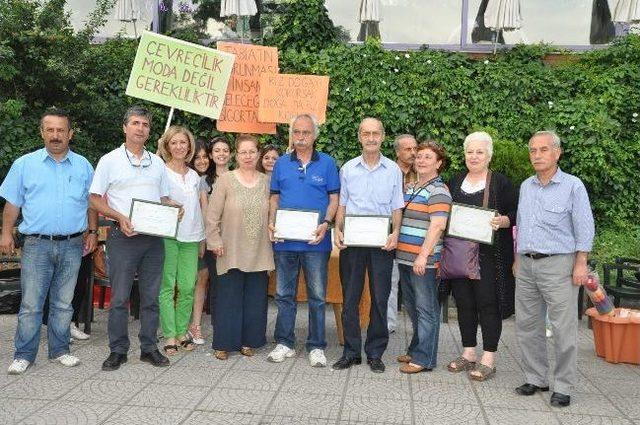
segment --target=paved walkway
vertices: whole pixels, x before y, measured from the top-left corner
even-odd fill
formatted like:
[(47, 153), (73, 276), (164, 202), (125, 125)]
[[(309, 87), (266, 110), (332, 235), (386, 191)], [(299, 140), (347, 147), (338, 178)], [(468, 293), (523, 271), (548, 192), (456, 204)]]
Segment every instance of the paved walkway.
[[(573, 397), (571, 406), (563, 409), (551, 408), (548, 403), (549, 393), (525, 397), (517, 396), (513, 389), (524, 381), (515, 344), (513, 319), (505, 320), (496, 377), (484, 383), (472, 382), (463, 374), (451, 374), (442, 366), (460, 351), (459, 332), (455, 320), (440, 327), (439, 367), (432, 372), (407, 377), (398, 371), (395, 357), (403, 352), (410, 335), (409, 320), (401, 313), (399, 330), (392, 335), (384, 359), (388, 370), (383, 374), (373, 374), (365, 364), (345, 371), (309, 367), (306, 356), (302, 354), (281, 364), (271, 364), (265, 360), (272, 344), (262, 348), (253, 359), (234, 354), (225, 362), (216, 360), (205, 346), (192, 353), (181, 353), (174, 357), (170, 368), (155, 368), (138, 360), (137, 342), (133, 342), (128, 363), (117, 372), (102, 372), (99, 367), (108, 354), (106, 332), (107, 312), (97, 310), (93, 336), (89, 341), (72, 344), (72, 350), (83, 362), (80, 366), (69, 369), (46, 361), (46, 345), (42, 345), (37, 362), (24, 376), (12, 377), (3, 372), (10, 363), (16, 316), (0, 316), (0, 424), (24, 423), (87, 424), (334, 424), (548, 424), (640, 424), (640, 366), (608, 364), (594, 355), (592, 333), (583, 321), (580, 328), (578, 393)], [(327, 311), (328, 345), (327, 356), (330, 363), (339, 357), (341, 350), (337, 345), (332, 312)], [(298, 315), (299, 338), (306, 335), (306, 308), (302, 305)], [(275, 306), (270, 304), (268, 334), (272, 335), (275, 319)], [(137, 335), (138, 322), (131, 322), (131, 334)]]

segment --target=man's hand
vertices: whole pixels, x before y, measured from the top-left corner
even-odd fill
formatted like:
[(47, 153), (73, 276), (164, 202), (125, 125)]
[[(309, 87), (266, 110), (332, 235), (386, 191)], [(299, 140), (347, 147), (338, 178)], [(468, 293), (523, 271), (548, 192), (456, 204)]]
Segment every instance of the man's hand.
[(414, 261), (413, 268), (414, 273), (419, 276), (423, 276), (425, 275), (427, 262), (427, 258), (424, 254), (419, 254)]
[(94, 233), (88, 233), (88, 232), (83, 236), (84, 242), (84, 250), (86, 253), (90, 253), (94, 251), (96, 249), (97, 245), (98, 236)]
[(0, 239), (0, 254), (11, 256), (15, 254), (15, 244), (14, 239), (12, 234), (5, 234), (3, 233)]
[(268, 230), (269, 238), (271, 242), (276, 243), (284, 242), (284, 240), (283, 239), (279, 239), (275, 237), (276, 229), (274, 224), (269, 224), (268, 226)]
[(391, 251), (395, 249), (396, 249), (398, 241), (398, 234), (394, 232), (389, 235), (386, 244), (380, 249), (387, 251)]
[(220, 257), (224, 255), (224, 250), (223, 246), (220, 246), (212, 249), (213, 253), (217, 256), (215, 257)]
[(337, 248), (341, 250), (342, 250), (348, 247), (343, 243), (344, 238), (341, 230), (340, 230), (336, 227), (335, 229), (334, 227), (334, 243)]
[(309, 242), (310, 245), (316, 245), (320, 243), (324, 238), (326, 232), (328, 228), (328, 223), (324, 222), (317, 227), (313, 234), (314, 235), (314, 239)]
[(124, 235), (130, 237), (135, 235), (136, 233), (134, 230), (133, 226), (129, 218), (123, 215), (118, 221), (120, 229)]
[(581, 261), (576, 261), (573, 268), (573, 284), (577, 286), (583, 285), (587, 281), (587, 277), (589, 272), (589, 269), (586, 263)]

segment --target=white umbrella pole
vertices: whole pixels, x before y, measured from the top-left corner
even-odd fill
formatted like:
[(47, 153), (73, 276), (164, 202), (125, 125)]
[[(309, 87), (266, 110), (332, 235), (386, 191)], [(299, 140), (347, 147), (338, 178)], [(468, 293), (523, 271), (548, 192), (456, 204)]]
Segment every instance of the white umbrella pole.
[(167, 121), (165, 128), (165, 132), (168, 130), (171, 125), (171, 123), (174, 113), (174, 109), (175, 108), (171, 107), (169, 113)]

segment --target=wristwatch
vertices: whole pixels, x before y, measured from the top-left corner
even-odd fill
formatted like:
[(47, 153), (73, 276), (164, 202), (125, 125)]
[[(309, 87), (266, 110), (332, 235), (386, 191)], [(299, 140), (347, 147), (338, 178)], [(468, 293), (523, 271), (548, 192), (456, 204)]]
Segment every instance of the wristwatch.
[(88, 234), (93, 234), (98, 235), (98, 230), (93, 229), (89, 229), (88, 232)]
[(327, 219), (323, 220), (323, 223), (325, 223), (330, 227), (332, 225), (332, 221)]

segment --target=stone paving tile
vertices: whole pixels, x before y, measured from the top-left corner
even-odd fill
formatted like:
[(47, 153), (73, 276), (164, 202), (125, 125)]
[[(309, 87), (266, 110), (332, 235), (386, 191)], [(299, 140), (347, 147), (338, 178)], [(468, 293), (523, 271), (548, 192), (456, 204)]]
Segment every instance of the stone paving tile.
[[(601, 395), (587, 394), (577, 394), (571, 397), (571, 402), (570, 406), (562, 408), (552, 408), (554, 411), (564, 413), (602, 416), (619, 417), (623, 417), (624, 415), (614, 404)], [(637, 398), (634, 403), (637, 405)]]
[(289, 416), (302, 419), (311, 418), (337, 419), (341, 400), (340, 396), (333, 395), (305, 394), (289, 393), (280, 391), (276, 395), (266, 413), (269, 415), (278, 415)]
[(336, 423), (335, 419), (334, 419), (303, 417), (275, 416), (266, 415), (261, 418), (260, 423), (262, 425), (328, 425), (332, 425)]
[[(609, 397), (614, 405), (628, 417), (640, 422), (640, 398), (636, 396), (628, 397), (612, 396)], [(605, 413), (596, 413), (599, 414), (608, 415)], [(637, 381), (636, 384), (637, 385), (640, 381)]]
[(280, 363), (273, 363), (268, 361), (267, 358), (269, 352), (265, 351), (264, 353), (257, 354), (252, 357), (241, 356), (233, 366), (234, 369), (239, 370), (272, 373), (274, 372), (279, 373), (287, 373), (292, 367), (294, 363), (293, 359), (288, 359)]
[(212, 350), (207, 350), (201, 349), (201, 350), (194, 352), (189, 355), (186, 355), (172, 362), (172, 366), (185, 367), (191, 367), (197, 369), (210, 368), (229, 370), (242, 356), (238, 354), (232, 353), (228, 360), (222, 361), (215, 358)]
[(399, 379), (391, 377), (385, 377), (383, 373), (378, 376), (369, 378), (351, 377), (347, 383), (346, 394), (365, 397), (376, 398), (382, 400), (392, 399), (405, 400), (410, 399), (409, 384), (407, 376), (403, 376)]
[(75, 379), (67, 378), (63, 380), (55, 378), (36, 376), (22, 376), (4, 389), (4, 394), (10, 395), (12, 398), (23, 399), (31, 399), (52, 400), (57, 399), (61, 396), (74, 388), (80, 386), (82, 381)]
[(415, 425), (450, 424), (487, 424), (484, 418), (480, 407), (462, 404), (446, 403), (428, 403), (430, 404), (414, 403), (414, 409)]
[[(325, 369), (325, 374), (315, 374), (300, 372), (287, 374), (279, 391), (302, 394), (313, 394), (342, 395), (347, 381), (346, 376), (339, 376), (333, 375)], [(310, 372), (321, 370), (317, 368), (308, 368)]]
[(513, 389), (501, 388), (493, 388), (480, 386), (476, 386), (475, 390), (482, 404), (487, 407), (492, 407), (516, 409), (534, 411), (549, 411), (550, 409), (548, 402), (549, 393), (544, 393), (544, 399), (537, 394), (529, 397), (517, 395)]
[(168, 368), (159, 367), (155, 367), (147, 363), (141, 362), (137, 359), (132, 359), (129, 357), (128, 362), (122, 365), (118, 370), (112, 371), (105, 371), (99, 370), (97, 374), (93, 375), (93, 379), (112, 381), (124, 381), (141, 383), (142, 382), (151, 382), (153, 381), (163, 374), (167, 372)]
[(640, 399), (640, 385), (629, 385), (628, 380), (599, 378), (599, 379), (593, 381), (594, 386), (598, 387), (603, 394), (614, 397), (616, 396), (625, 397), (635, 397)]
[(634, 424), (629, 420), (621, 418), (612, 418), (601, 416), (578, 415), (566, 414), (557, 414), (558, 418), (561, 424), (566, 425), (621, 425)]
[(190, 414), (190, 410), (184, 409), (178, 409), (151, 407), (132, 406), (122, 406), (102, 424), (109, 425), (123, 424), (132, 425), (146, 425), (150, 424), (159, 425), (171, 425), (178, 424)]
[(51, 401), (45, 400), (13, 399), (7, 398), (0, 398), (0, 423), (5, 424), (11, 424), (16, 423), (21, 419), (36, 411), (43, 409)]
[(485, 410), (490, 425), (529, 425), (533, 424), (540, 425), (558, 425), (559, 422), (555, 414), (551, 412), (535, 412), (505, 408), (498, 408), (488, 407)]
[(373, 423), (377, 421), (392, 424), (412, 424), (411, 404), (409, 400), (384, 400), (384, 402), (374, 398), (362, 397), (347, 395), (344, 400), (340, 419), (344, 421), (353, 421), (358, 422)]
[(173, 366), (168, 368), (166, 372), (156, 377), (154, 381), (155, 383), (164, 384), (172, 383), (182, 385), (212, 387), (216, 385), (225, 374), (229, 373), (229, 370), (224, 369), (202, 368), (198, 368), (187, 366)]
[(220, 388), (215, 388), (197, 405), (197, 410), (201, 410), (213, 412), (245, 413), (252, 414), (264, 414), (267, 408), (274, 396), (274, 392), (251, 390), (244, 390)]
[(471, 384), (467, 383), (461, 384), (451, 384), (432, 381), (428, 379), (422, 379), (425, 373), (410, 377), (411, 393), (416, 404), (423, 403), (429, 404), (434, 403), (446, 403), (455, 400), (456, 403), (468, 405), (478, 405), (478, 401), (473, 391)]
[(67, 401), (56, 401), (48, 405), (34, 413), (24, 419), (21, 423), (26, 425), (35, 424), (96, 424), (105, 420), (118, 407), (114, 405), (110, 405), (94, 403), (87, 403)]
[(207, 387), (203, 387), (185, 386), (181, 384), (169, 384), (163, 385), (155, 383), (150, 383), (139, 392), (126, 404), (131, 405), (144, 406), (163, 407), (193, 409), (211, 389)]
[(235, 369), (230, 371), (217, 382), (217, 387), (222, 388), (244, 389), (248, 389), (266, 391), (271, 391), (275, 392), (280, 386), (285, 377), (285, 374), (279, 373), (258, 372), (250, 370), (239, 370)]
[(136, 394), (145, 387), (146, 383), (139, 382), (117, 381), (94, 379), (83, 382), (65, 395), (64, 399), (98, 403), (122, 404), (130, 400)]
[(262, 415), (258, 415), (241, 413), (210, 412), (198, 411), (193, 411), (187, 419), (184, 420), (183, 424), (197, 424), (220, 425), (230, 425), (234, 424), (251, 425), (262, 425)]

